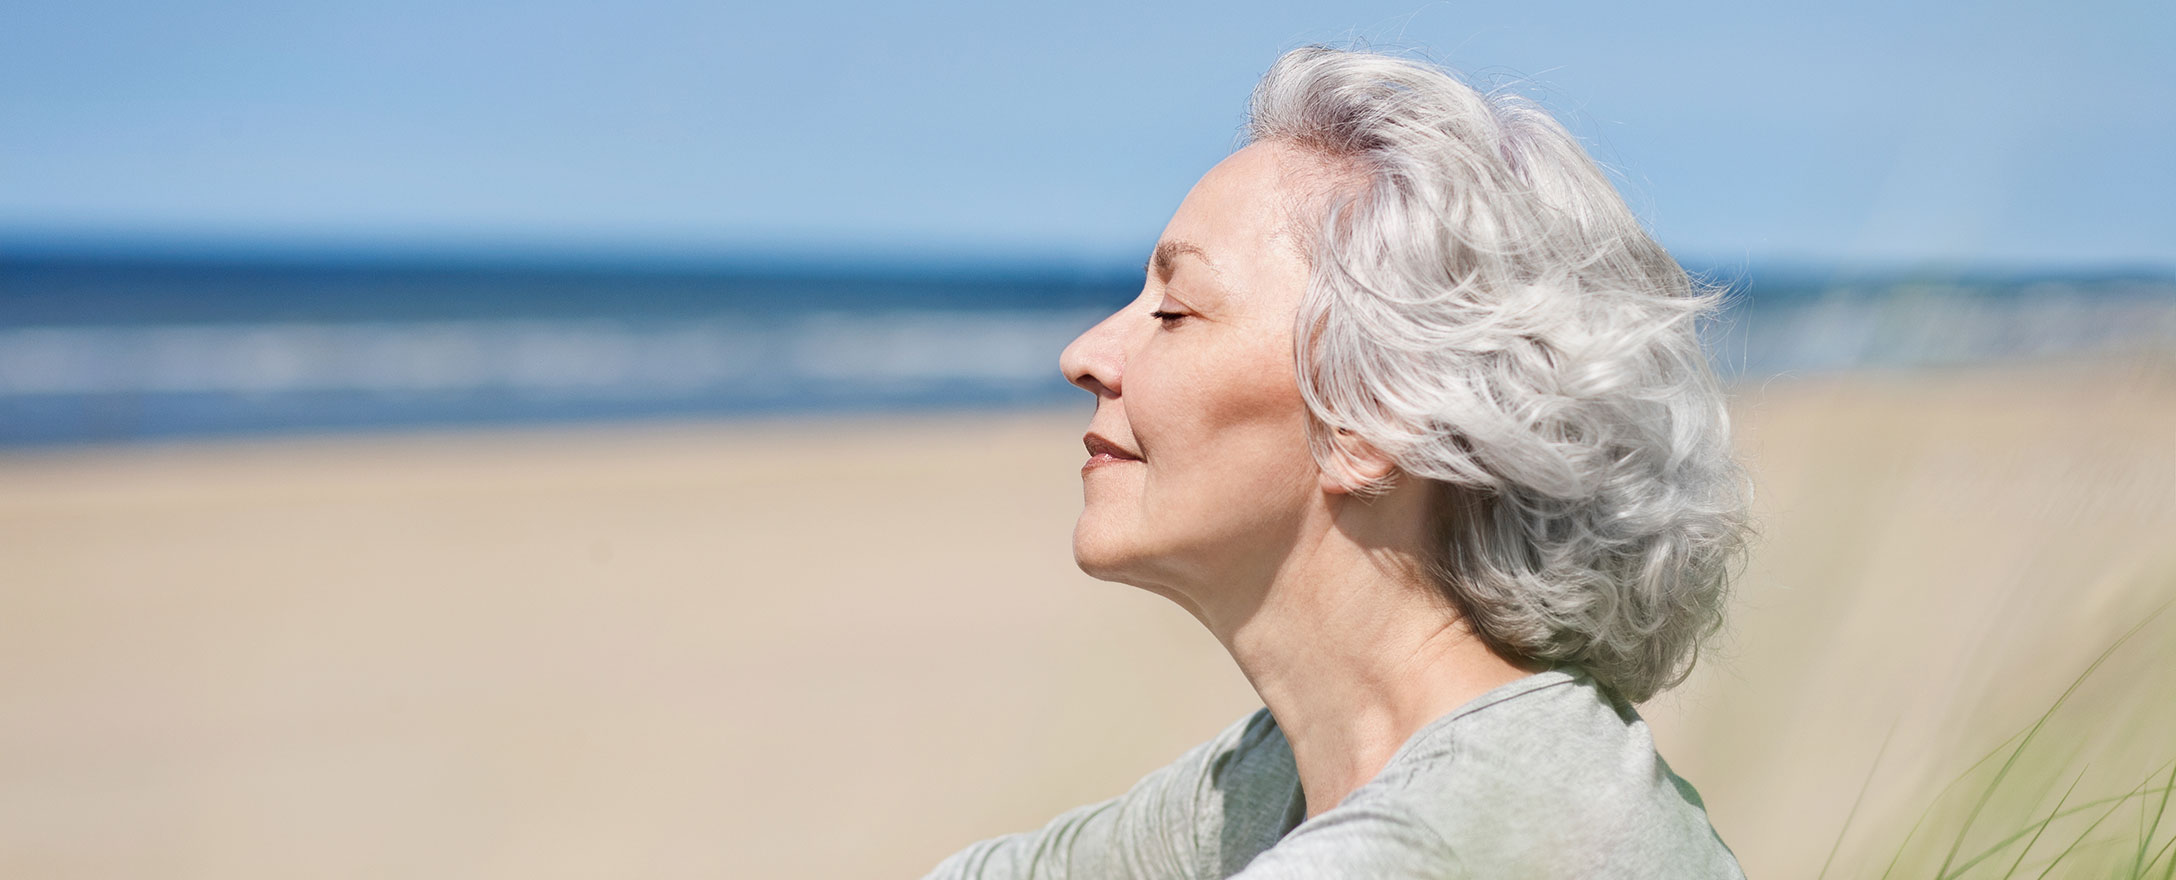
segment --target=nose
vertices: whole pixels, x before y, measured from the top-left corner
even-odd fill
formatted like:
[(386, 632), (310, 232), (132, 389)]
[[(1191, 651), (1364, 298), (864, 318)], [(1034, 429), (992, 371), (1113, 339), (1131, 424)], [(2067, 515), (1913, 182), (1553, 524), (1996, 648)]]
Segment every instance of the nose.
[(1102, 398), (1119, 396), (1124, 353), (1121, 335), (1117, 331), (1118, 320), (1126, 311), (1122, 309), (1081, 334), (1062, 350), (1059, 361), (1060, 368), (1069, 382)]

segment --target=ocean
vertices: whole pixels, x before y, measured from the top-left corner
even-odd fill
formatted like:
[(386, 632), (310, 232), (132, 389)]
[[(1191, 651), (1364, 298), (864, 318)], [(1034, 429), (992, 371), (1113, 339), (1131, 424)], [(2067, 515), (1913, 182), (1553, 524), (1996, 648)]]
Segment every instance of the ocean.
[[(0, 447), (34, 447), (221, 436), (793, 413), (1047, 406), (1088, 399), (1062, 379), (1055, 361), (1064, 343), (1136, 295), (1139, 270), (857, 269), (518, 265), (442, 262), (0, 257)], [(1843, 369), (1905, 368), (2023, 358), (2176, 350), (2176, 278), (2151, 274), (1862, 276), (1800, 271), (1769, 276), (1708, 273), (1731, 284), (1733, 306), (1704, 333), (1719, 371), (1738, 380)]]

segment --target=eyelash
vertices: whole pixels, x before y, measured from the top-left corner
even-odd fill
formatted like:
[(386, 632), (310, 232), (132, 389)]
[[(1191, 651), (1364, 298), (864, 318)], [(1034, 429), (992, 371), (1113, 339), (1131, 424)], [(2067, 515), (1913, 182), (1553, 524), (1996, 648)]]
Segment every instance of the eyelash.
[(1150, 312), (1150, 316), (1168, 325), (1186, 317), (1184, 313), (1167, 312), (1158, 310)]

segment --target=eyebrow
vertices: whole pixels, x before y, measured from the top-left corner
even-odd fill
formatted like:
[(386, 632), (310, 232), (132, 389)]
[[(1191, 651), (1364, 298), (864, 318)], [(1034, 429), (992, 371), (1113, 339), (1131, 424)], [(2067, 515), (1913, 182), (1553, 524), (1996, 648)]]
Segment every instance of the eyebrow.
[(1180, 254), (1190, 255), (1200, 260), (1214, 272), (1218, 269), (1200, 246), (1186, 240), (1165, 240), (1158, 243), (1148, 263), (1144, 265), (1144, 272), (1153, 270), (1162, 281), (1168, 283), (1175, 270), (1174, 262)]

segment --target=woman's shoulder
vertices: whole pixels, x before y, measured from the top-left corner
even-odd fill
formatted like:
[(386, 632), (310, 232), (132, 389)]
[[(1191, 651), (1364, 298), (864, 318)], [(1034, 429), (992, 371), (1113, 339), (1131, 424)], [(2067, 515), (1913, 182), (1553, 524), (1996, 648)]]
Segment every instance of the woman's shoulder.
[(1515, 868), (1519, 876), (1741, 877), (1737, 862), (1712, 829), (1697, 793), (1664, 763), (1636, 711), (1576, 668), (1559, 668), (1510, 683), (1423, 727), (1395, 754), (1380, 774), (1337, 806), (1294, 828), (1287, 844), (1319, 832), (1355, 844), (1373, 836), (1393, 844), (1414, 860), (1461, 867), (1474, 876), (1492, 876)]
[(1647, 727), (1635, 710), (1577, 667), (1562, 666), (1537, 673), (1499, 687), (1422, 727), (1394, 754), (1377, 780), (1392, 789), (1426, 777), (1445, 783), (1477, 783), (1494, 776), (1575, 782), (1591, 787), (1599, 772), (1612, 782), (1637, 788), (1652, 780), (1648, 771), (1658, 760)]

